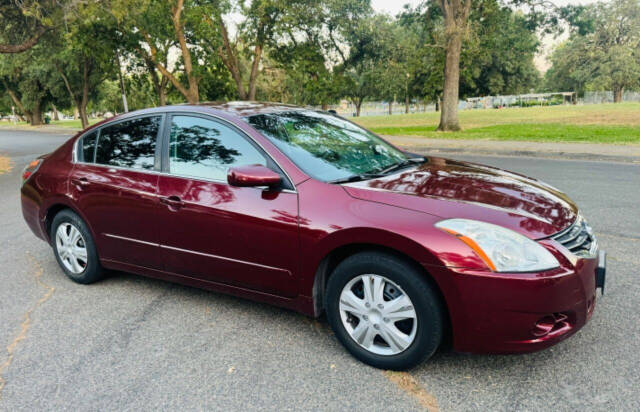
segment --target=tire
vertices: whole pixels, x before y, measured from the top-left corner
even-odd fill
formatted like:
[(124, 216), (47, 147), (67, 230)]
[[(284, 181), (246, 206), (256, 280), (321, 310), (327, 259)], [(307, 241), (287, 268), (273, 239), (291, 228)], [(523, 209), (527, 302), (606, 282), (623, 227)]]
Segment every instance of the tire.
[[(76, 283), (85, 284), (91, 284), (103, 278), (104, 270), (100, 264), (94, 241), (88, 228), (84, 221), (75, 213), (70, 210), (66, 209), (56, 214), (52, 223), (50, 236), (52, 245), (56, 259), (61, 268), (68, 277)], [(59, 231), (63, 232), (67, 235), (66, 242), (63, 235), (58, 236)], [(83, 256), (86, 256), (85, 262), (82, 262)], [(82, 253), (82, 246), (87, 254)], [(70, 246), (76, 238), (74, 245)]]
[[(409, 263), (393, 255), (379, 252), (362, 252), (347, 258), (338, 265), (329, 277), (325, 297), (325, 308), (328, 321), (338, 339), (353, 356), (367, 364), (380, 369), (401, 370), (412, 368), (433, 355), (441, 343), (443, 337), (444, 321), (444, 313), (439, 295), (422, 273)], [(382, 296), (382, 301), (373, 298), (368, 301), (364, 294), (365, 281), (369, 283), (371, 296), (375, 295)], [(413, 307), (415, 317), (402, 320), (394, 320), (411, 313)], [(348, 292), (360, 299), (356, 303)], [(370, 331), (374, 340), (367, 339)], [(404, 294), (411, 301), (402, 300)]]

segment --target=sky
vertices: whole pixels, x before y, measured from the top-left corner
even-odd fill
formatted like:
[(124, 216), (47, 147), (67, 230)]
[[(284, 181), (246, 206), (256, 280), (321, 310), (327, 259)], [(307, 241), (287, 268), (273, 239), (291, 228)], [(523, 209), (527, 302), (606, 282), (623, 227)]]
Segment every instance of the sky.
[[(410, 4), (413, 8), (423, 0), (371, 0), (372, 7), (378, 12), (384, 12), (394, 16), (402, 10), (404, 4)], [(542, 47), (535, 59), (535, 63), (539, 70), (544, 72), (548, 69), (550, 65), (547, 58), (555, 45), (564, 40), (567, 36), (560, 36), (558, 39), (551, 36), (547, 36), (542, 39)], [(598, 0), (550, 0), (550, 2), (558, 6), (588, 4), (596, 2)]]

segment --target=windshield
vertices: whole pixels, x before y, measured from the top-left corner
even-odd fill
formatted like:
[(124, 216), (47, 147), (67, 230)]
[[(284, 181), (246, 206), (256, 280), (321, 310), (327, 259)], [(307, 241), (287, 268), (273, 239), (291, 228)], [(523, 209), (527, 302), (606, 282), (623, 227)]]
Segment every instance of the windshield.
[(302, 170), (315, 179), (327, 182), (344, 179), (349, 177), (376, 173), (396, 164), (406, 161), (407, 156), (373, 134), (341, 118), (327, 114), (306, 110), (291, 111), (254, 115), (246, 118), (246, 121), (268, 138)]

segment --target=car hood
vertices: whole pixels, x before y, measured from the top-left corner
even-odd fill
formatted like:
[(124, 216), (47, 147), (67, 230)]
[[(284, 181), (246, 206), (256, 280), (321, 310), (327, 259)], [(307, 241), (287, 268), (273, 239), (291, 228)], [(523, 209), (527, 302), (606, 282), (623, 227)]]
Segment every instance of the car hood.
[(576, 218), (578, 211), (576, 206), (566, 195), (555, 188), (538, 180), (492, 167), (440, 158), (430, 157), (422, 164), (385, 177), (344, 185), (345, 190), (353, 197), (418, 211), (445, 218), (462, 218), (473, 219), (503, 226), (516, 231), (532, 239), (536, 239), (552, 235), (568, 227)]

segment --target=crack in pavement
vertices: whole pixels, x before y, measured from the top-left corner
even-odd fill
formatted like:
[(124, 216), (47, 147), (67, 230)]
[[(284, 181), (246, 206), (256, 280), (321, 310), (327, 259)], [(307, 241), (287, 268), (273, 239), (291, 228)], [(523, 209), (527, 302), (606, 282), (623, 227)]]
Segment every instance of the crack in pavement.
[(439, 408), (437, 400), (434, 395), (426, 391), (412, 375), (406, 372), (382, 371), (383, 375), (389, 380), (398, 386), (398, 388), (412, 397), (425, 409), (430, 412), (439, 412)]
[(31, 316), (35, 310), (48, 300), (55, 290), (55, 288), (44, 283), (41, 278), (43, 274), (44, 270), (37, 260), (28, 252), (26, 252), (28, 258), (36, 269), (35, 274), (35, 279), (37, 284), (46, 290), (44, 294), (40, 298), (24, 315), (24, 319), (20, 326), (20, 331), (13, 340), (6, 348), (7, 354), (7, 359), (0, 366), (0, 399), (2, 399), (2, 392), (6, 383), (3, 377), (3, 373), (10, 367), (14, 358), (15, 351), (20, 342), (26, 339), (28, 331), (31, 325)]

